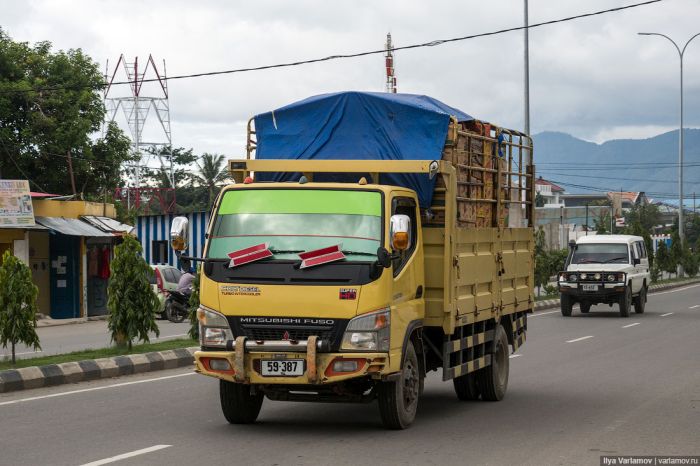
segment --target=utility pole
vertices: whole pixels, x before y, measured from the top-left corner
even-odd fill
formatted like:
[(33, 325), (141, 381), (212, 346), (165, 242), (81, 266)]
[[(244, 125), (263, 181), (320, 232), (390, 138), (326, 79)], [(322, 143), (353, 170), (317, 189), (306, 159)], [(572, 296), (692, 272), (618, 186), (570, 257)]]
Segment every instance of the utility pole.
[[(529, 29), (528, 6), (528, 0), (524, 0), (524, 130), (525, 134), (530, 135), (530, 131), (529, 86)], [(529, 159), (524, 162), (527, 164), (531, 161)]]
[(67, 152), (67, 159), (72, 190), (73, 195), (77, 195), (75, 181), (72, 163), (71, 151), (70, 148)]

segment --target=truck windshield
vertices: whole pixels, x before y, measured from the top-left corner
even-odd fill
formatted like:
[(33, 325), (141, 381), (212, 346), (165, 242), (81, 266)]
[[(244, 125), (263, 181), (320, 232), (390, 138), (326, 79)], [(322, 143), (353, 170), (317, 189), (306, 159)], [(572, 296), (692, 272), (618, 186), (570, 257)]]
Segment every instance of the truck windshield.
[(237, 189), (226, 192), (221, 202), (209, 242), (207, 258), (227, 258), (228, 253), (266, 242), (273, 252), (275, 259), (298, 259), (298, 253), (341, 244), (348, 261), (371, 261), (376, 259), (376, 252), (382, 241), (382, 193), (373, 191), (308, 189)]
[(572, 257), (571, 264), (600, 263), (628, 263), (628, 248), (627, 244), (608, 244), (603, 243), (599, 244), (578, 244)]

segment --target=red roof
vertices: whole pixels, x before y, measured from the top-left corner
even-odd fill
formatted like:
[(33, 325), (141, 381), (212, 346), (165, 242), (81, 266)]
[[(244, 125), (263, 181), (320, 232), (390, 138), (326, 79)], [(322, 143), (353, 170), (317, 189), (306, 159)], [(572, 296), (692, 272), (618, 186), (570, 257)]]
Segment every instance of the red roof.
[(551, 191), (553, 192), (557, 191), (561, 192), (565, 191), (564, 189), (557, 185), (540, 177), (536, 179), (536, 184), (539, 185), (546, 185), (551, 186)]
[(54, 194), (42, 193), (34, 192), (30, 192), (30, 196), (33, 198), (50, 197), (58, 197), (61, 195)]

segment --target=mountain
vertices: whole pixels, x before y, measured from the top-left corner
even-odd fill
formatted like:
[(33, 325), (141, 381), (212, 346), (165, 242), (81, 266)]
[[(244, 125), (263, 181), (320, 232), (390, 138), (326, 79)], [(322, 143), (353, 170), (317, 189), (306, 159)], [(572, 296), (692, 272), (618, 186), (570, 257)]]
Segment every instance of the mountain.
[[(665, 198), (672, 200), (678, 196), (678, 130), (645, 139), (621, 139), (607, 141), (601, 144), (591, 143), (562, 132), (544, 132), (533, 135), (535, 160), (537, 175), (561, 185), (567, 192), (576, 193), (623, 190), (628, 191), (645, 191), (650, 198), (661, 200)], [(694, 191), (700, 195), (700, 129), (686, 129), (684, 131), (684, 196), (691, 200)]]

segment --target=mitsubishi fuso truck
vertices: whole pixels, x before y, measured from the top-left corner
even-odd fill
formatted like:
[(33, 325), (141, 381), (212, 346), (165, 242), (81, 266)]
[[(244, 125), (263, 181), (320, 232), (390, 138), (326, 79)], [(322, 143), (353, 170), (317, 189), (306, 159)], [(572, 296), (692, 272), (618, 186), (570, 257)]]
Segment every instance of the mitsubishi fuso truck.
[[(425, 95), (347, 92), (312, 97), (254, 117), (248, 124), (247, 158), (228, 161), (234, 183), (223, 188), (213, 207), (201, 264), (199, 322), (201, 350), (195, 353), (196, 372), (220, 380), (220, 404), (229, 423), (252, 423), (257, 419), (264, 399), (292, 401), (377, 402), (385, 428), (404, 429), (414, 422), (426, 375), (439, 370), (443, 381), (451, 380), (459, 400), (499, 401), (505, 396), (509, 374), (509, 355), (526, 342), (527, 316), (534, 309), (533, 272), (534, 169), (530, 136), (478, 120)], [(187, 220), (178, 216), (170, 233), (174, 249), (186, 246)]]

